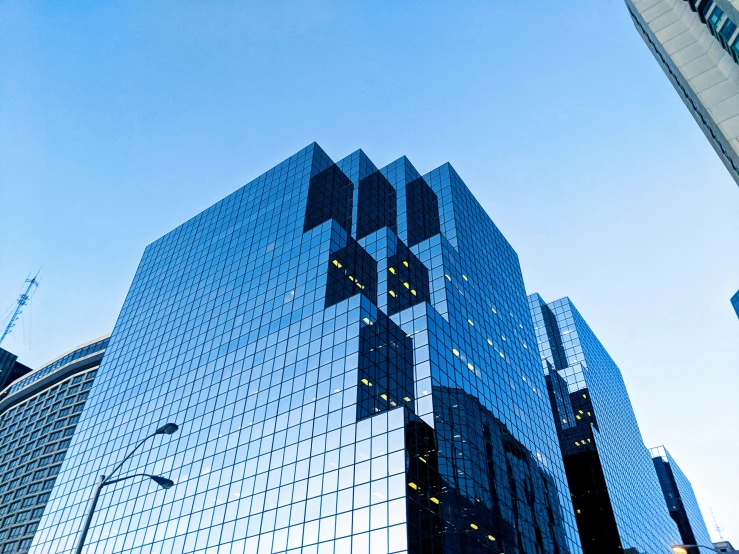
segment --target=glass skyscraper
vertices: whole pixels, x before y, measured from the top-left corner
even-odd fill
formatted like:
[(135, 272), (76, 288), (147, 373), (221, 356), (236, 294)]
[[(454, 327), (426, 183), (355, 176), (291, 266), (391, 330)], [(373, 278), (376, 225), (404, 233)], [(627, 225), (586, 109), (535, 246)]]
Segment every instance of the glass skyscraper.
[(41, 517), (88, 395), (109, 338), (102, 338), (79, 346), (34, 371), (26, 372), (0, 392), (0, 553), (27, 553)]
[(624, 0), (638, 31), (735, 181), (739, 183), (739, 0)]
[(644, 444), (620, 370), (568, 297), (547, 304), (539, 294), (531, 294), (529, 299), (537, 340), (557, 428), (583, 549), (585, 554), (650, 553), (671, 552), (670, 547), (681, 542), (680, 534), (667, 509), (650, 454)]
[[(691, 545), (712, 545), (709, 533), (690, 482), (665, 447), (661, 446), (650, 449), (654, 464), (662, 490), (670, 515), (677, 524), (682, 540), (682, 544)], [(689, 554), (700, 554), (699, 548), (691, 548)]]
[(87, 541), (86, 553), (329, 554), (487, 552), (517, 554), (582, 552), (517, 256), (449, 163), (421, 176), (404, 156), (379, 170), (361, 150), (334, 164), (315, 142), (146, 248), (30, 552), (37, 554), (72, 552), (96, 478), (121, 459), (128, 447), (168, 420), (180, 424), (181, 432), (136, 453), (122, 471), (168, 476), (177, 484), (163, 492), (147, 480), (125, 482), (103, 490)]

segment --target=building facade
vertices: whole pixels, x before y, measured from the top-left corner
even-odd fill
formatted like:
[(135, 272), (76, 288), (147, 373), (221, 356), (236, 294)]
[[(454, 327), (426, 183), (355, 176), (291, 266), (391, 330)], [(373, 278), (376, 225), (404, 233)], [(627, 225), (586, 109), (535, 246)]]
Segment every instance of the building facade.
[(8, 384), (18, 379), (28, 373), (32, 371), (29, 367), (17, 361), (17, 356), (2, 348), (0, 348), (0, 391), (4, 391)]
[[(688, 545), (711, 545), (711, 540), (707, 527), (690, 482), (665, 447), (661, 446), (650, 449), (660, 485), (671, 517), (677, 524), (683, 544)], [(690, 554), (700, 554), (699, 548), (692, 548)]]
[(669, 515), (649, 452), (644, 444), (620, 370), (568, 297), (547, 304), (539, 294), (531, 294), (529, 301), (549, 395), (554, 414), (583, 549), (586, 554), (651, 553), (670, 552), (671, 547), (681, 541), (677, 527)]
[(33, 538), (88, 395), (109, 338), (102, 338), (79, 346), (36, 370), (27, 372), (0, 392), (0, 553), (28, 553)]
[(733, 547), (730, 542), (726, 541), (721, 541), (713, 544), (714, 549), (720, 552), (737, 552)]
[(662, 68), (735, 181), (739, 183), (739, 0), (624, 0), (637, 30)]
[(379, 170), (361, 150), (335, 163), (314, 143), (147, 247), (114, 330), (111, 341), (31, 550), (32, 554), (72, 552), (96, 477), (121, 458), (127, 448), (166, 420), (178, 423), (182, 429), (166, 441), (156, 441), (130, 459), (122, 472), (168, 475), (177, 485), (163, 493), (148, 481), (120, 483), (102, 494), (87, 539), (86, 552), (144, 554), (177, 552), (204, 554), (243, 553), (348, 554), (488, 552), (518, 554), (581, 552), (555, 427), (540, 366), (517, 255), (448, 163), (423, 176), (403, 157)]

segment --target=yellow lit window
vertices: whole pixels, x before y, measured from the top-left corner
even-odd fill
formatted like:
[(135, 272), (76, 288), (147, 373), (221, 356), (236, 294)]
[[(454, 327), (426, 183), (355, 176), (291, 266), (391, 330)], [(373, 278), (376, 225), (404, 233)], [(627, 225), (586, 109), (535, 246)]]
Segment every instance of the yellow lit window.
[(462, 276), (465, 281), (469, 281), (468, 280), (467, 276), (463, 274)]
[(412, 400), (408, 397), (404, 397), (404, 399), (406, 402), (410, 402)]
[(430, 500), (436, 504), (439, 504), (440, 503), (438, 499), (434, 497), (431, 497)]
[(387, 400), (387, 395), (383, 393), (382, 395), (381, 393), (381, 397), (383, 400)]
[(395, 295), (394, 291), (390, 290), (389, 293), (392, 297), (396, 297), (396, 293)]
[(369, 381), (365, 378), (366, 379), (362, 379), (361, 382), (366, 385), (369, 385)]
[(420, 460), (425, 463), (427, 463), (427, 462), (423, 457), (419, 456), (419, 460)]
[(413, 289), (411, 289), (411, 292), (413, 295), (417, 295), (416, 291)]
[(396, 273), (394, 268), (393, 267), (389, 267), (389, 271), (393, 274), (395, 274)]
[(470, 526), (472, 529), (477, 530), (479, 528), (476, 524), (472, 523), (471, 525), (470, 523)]
[(419, 489), (418, 488), (418, 487), (415, 483), (411, 482), (410, 481), (409, 486), (415, 490)]
[(450, 281), (451, 281), (451, 277), (447, 274), (445, 274), (445, 277)]
[(489, 534), (487, 538), (491, 541), (495, 541), (496, 540), (494, 536), (490, 535)]
[(576, 419), (581, 420), (581, 416), (580, 415), (576, 415)]
[(469, 319), (467, 320), (470, 325), (474, 326), (474, 322), (473, 324), (472, 320)]
[(363, 321), (367, 324), (370, 324), (370, 322), (369, 318), (365, 317), (364, 319), (363, 317)]
[(493, 342), (489, 339), (487, 339), (487, 343), (492, 346), (493, 344)]
[(407, 267), (409, 267), (409, 263), (407, 261), (403, 261), (403, 264)]
[(408, 282), (404, 282), (403, 285), (407, 288), (408, 288), (409, 290), (410, 286)]
[(468, 362), (467, 366), (470, 370), (474, 370), (474, 368), (473, 364), (469, 363)]
[(459, 351), (456, 349), (452, 349), (452, 351), (454, 355), (459, 356)]

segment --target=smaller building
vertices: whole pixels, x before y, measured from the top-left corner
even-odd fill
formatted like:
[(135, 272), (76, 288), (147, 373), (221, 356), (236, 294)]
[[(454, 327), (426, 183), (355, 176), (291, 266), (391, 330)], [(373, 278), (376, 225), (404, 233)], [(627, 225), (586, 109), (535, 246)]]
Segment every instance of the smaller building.
[[(690, 545), (710, 545), (711, 541), (706, 525), (690, 482), (663, 445), (650, 449), (661, 488), (671, 517), (677, 524), (683, 544)], [(700, 554), (699, 548), (691, 548), (689, 554)]]
[(15, 356), (0, 348), (0, 381), (3, 385), (0, 395), (0, 553), (22, 554), (28, 551), (60, 468), (109, 340), (106, 336), (76, 347), (34, 371), (18, 362)]
[(8, 384), (31, 372), (31, 368), (17, 361), (17, 356), (2, 348), (0, 348), (0, 391), (4, 390)]
[(713, 543), (713, 548), (719, 552), (726, 552), (730, 553), (735, 552), (739, 552), (734, 549), (730, 542), (726, 541), (720, 541), (720, 542)]
[(569, 298), (564, 298), (548, 303), (537, 293), (529, 296), (530, 309), (561, 449), (584, 554), (625, 554), (669, 552), (672, 546), (681, 541), (679, 532), (665, 505), (648, 449), (644, 445), (642, 437), (620, 369)]

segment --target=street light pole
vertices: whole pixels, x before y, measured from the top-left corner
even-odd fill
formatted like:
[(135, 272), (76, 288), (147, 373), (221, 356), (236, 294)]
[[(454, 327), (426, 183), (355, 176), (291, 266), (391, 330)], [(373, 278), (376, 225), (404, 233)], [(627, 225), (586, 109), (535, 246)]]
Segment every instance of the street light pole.
[(75, 550), (75, 554), (81, 554), (91, 523), (99, 497), (103, 487), (125, 480), (137, 477), (148, 477), (154, 481), (165, 490), (171, 488), (175, 482), (163, 477), (147, 474), (136, 474), (110, 480), (120, 469), (129, 458), (147, 441), (151, 438), (157, 435), (171, 435), (178, 430), (178, 426), (173, 423), (167, 423), (140, 441), (123, 459), (120, 463), (116, 465), (109, 475), (100, 475), (95, 487), (88, 509), (83, 526), (79, 536)]
[(713, 552), (720, 552), (712, 547), (701, 545), (691, 544), (693, 545), (676, 545), (672, 547), (672, 551), (676, 554), (689, 554), (687, 549), (692, 548), (696, 548), (700, 549), (702, 548), (707, 549)]

